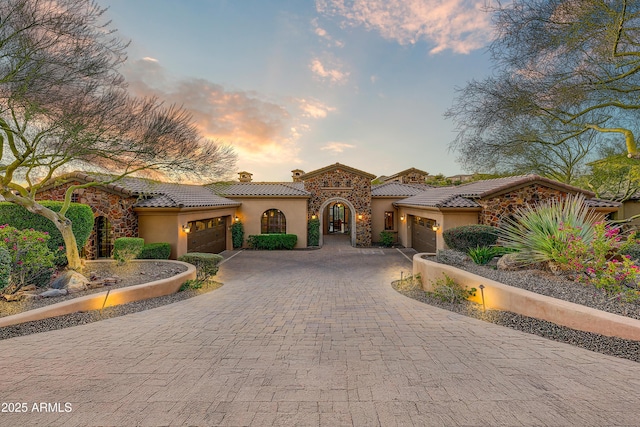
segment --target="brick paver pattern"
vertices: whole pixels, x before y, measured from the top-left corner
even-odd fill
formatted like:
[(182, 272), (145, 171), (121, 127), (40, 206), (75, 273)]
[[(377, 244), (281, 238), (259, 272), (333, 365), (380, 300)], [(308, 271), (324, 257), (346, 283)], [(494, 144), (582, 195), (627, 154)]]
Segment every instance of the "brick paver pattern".
[[(358, 249), (327, 243), (322, 250), (272, 252), (242, 251), (222, 264), (218, 277), (226, 285), (209, 294), (152, 310), (72, 328), (0, 341), (0, 394), (2, 402), (27, 402), (30, 410), (23, 414), (0, 413), (0, 426), (56, 425), (65, 426), (108, 425), (349, 426), (571, 426), (640, 425), (640, 364), (596, 353), (465, 317), (416, 302), (393, 291), (390, 282), (411, 271), (411, 262), (397, 249)], [(71, 412), (33, 412), (33, 402), (71, 403)]]

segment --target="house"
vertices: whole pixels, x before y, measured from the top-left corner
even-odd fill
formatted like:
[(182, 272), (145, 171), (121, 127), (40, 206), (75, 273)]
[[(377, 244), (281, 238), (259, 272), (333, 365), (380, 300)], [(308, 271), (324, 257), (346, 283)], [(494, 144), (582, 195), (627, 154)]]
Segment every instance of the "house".
[[(232, 248), (231, 227), (234, 222), (242, 222), (246, 236), (267, 233), (287, 233), (298, 235), (297, 248), (306, 248), (308, 220), (317, 218), (320, 223), (320, 245), (327, 234), (341, 234), (347, 236), (352, 246), (369, 246), (380, 240), (381, 231), (391, 233), (397, 243), (426, 253), (445, 247), (441, 231), (461, 225), (478, 224), (499, 225), (502, 218), (512, 215), (517, 208), (552, 198), (563, 198), (570, 194), (583, 193), (590, 208), (604, 216), (618, 210), (619, 203), (596, 199), (593, 193), (535, 175), (500, 178), (449, 187), (431, 187), (424, 184), (427, 173), (414, 168), (386, 177), (381, 184), (372, 184), (375, 175), (338, 163), (309, 172), (294, 169), (291, 182), (254, 182), (250, 172), (240, 172), (238, 182), (216, 183), (201, 186), (156, 182), (139, 178), (128, 177), (112, 183), (75, 190), (72, 200), (90, 205), (96, 217), (94, 230), (83, 253), (88, 259), (110, 256), (114, 238), (137, 236), (144, 238), (146, 242), (170, 242), (174, 259), (187, 252), (219, 252)], [(103, 181), (100, 176), (76, 172), (61, 177), (38, 193), (38, 199), (61, 200), (69, 185)]]

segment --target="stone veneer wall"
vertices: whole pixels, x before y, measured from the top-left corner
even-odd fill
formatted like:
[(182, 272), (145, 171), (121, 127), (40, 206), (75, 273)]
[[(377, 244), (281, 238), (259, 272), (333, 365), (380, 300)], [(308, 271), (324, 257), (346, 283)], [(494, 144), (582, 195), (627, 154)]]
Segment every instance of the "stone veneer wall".
[(401, 182), (405, 184), (410, 184), (414, 183), (421, 184), (425, 184), (426, 176), (424, 174), (416, 172), (412, 172), (401, 176)]
[[(361, 246), (370, 246), (372, 242), (371, 209), (371, 182), (369, 178), (340, 169), (334, 169), (322, 174), (304, 180), (305, 190), (311, 193), (311, 197), (308, 203), (308, 217), (314, 214), (321, 215), (320, 209), (323, 203), (329, 199), (336, 197), (346, 199), (352, 204), (355, 209), (356, 227), (356, 245)], [(363, 220), (358, 219), (358, 215), (363, 215)]]
[(567, 197), (568, 193), (539, 185), (531, 185), (491, 198), (478, 200), (478, 203), (482, 205), (483, 209), (479, 214), (479, 223), (499, 227), (502, 218), (511, 216), (518, 209), (524, 207), (528, 204), (533, 205), (539, 202), (548, 200), (553, 198), (558, 199), (563, 199)]
[[(120, 237), (138, 237), (138, 220), (137, 216), (133, 210), (133, 205), (138, 199), (134, 197), (124, 197), (120, 195), (102, 190), (96, 187), (83, 188), (75, 191), (78, 196), (77, 202), (89, 205), (94, 213), (94, 218), (101, 216), (107, 217), (111, 225), (111, 235), (112, 241)], [(62, 201), (67, 188), (73, 184), (79, 184), (79, 182), (70, 182), (54, 188), (38, 193), (38, 200), (55, 200)], [(84, 248), (86, 259), (95, 259), (96, 255), (96, 237), (94, 228)]]

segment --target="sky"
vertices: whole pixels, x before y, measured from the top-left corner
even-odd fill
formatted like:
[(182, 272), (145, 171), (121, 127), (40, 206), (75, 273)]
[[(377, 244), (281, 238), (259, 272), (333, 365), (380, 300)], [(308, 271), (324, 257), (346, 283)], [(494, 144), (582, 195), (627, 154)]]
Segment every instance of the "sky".
[(130, 41), (127, 60), (122, 70), (134, 95), (155, 95), (170, 104), (180, 105), (189, 110), (203, 135), (234, 147), (238, 155), (237, 170), (232, 172), (249, 171), (255, 181), (290, 181), (293, 168), (308, 172), (338, 162), (375, 175), (390, 175), (412, 167), (434, 174), (454, 175), (463, 172), (449, 147), (456, 135), (453, 123), (442, 116), (453, 104), (457, 88), (488, 75), (491, 65), (485, 48), (491, 37), (490, 17), (482, 11), (483, 0), (98, 0), (120, 37)]

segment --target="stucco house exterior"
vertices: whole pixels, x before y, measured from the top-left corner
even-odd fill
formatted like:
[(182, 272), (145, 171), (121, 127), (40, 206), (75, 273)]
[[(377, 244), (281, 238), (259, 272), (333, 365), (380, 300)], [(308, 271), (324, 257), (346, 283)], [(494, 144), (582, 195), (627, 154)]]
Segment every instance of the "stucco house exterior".
[[(307, 226), (310, 219), (320, 219), (320, 245), (327, 234), (345, 234), (353, 246), (369, 246), (379, 241), (381, 231), (391, 233), (398, 244), (424, 252), (431, 252), (446, 247), (441, 235), (444, 230), (461, 225), (478, 224), (499, 225), (502, 218), (511, 215), (519, 207), (551, 198), (562, 198), (575, 193), (583, 193), (590, 208), (604, 216), (616, 211), (620, 204), (595, 198), (593, 193), (534, 175), (520, 176), (481, 181), (450, 187), (431, 187), (424, 184), (427, 172), (412, 168), (387, 177), (381, 177), (372, 185), (376, 175), (337, 163), (306, 173), (300, 169), (293, 170), (291, 182), (254, 182), (250, 172), (239, 172), (239, 181), (204, 185), (171, 184), (130, 177), (122, 179), (113, 184), (101, 185), (78, 190), (73, 194), (73, 200), (92, 206), (96, 220), (94, 230), (83, 254), (89, 259), (111, 256), (112, 242), (119, 237), (142, 237), (147, 242), (169, 242), (172, 247), (171, 257), (175, 258), (187, 252), (219, 252), (232, 249), (231, 227), (234, 222), (242, 222), (246, 236), (267, 233), (286, 233), (298, 235), (296, 248), (307, 248)], [(38, 199), (61, 200), (69, 185), (102, 180), (99, 176), (76, 172), (61, 177), (38, 193)]]

